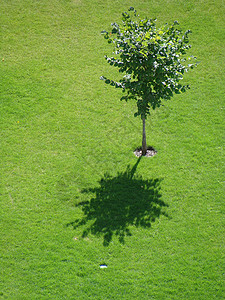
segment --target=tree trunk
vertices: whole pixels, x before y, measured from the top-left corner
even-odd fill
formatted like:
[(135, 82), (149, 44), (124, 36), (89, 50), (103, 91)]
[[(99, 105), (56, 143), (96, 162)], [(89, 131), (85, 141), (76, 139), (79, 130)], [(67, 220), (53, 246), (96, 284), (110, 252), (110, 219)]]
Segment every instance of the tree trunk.
[(145, 124), (145, 119), (143, 116), (142, 120), (143, 124), (143, 128), (142, 141), (142, 156), (146, 155), (147, 149), (146, 137)]

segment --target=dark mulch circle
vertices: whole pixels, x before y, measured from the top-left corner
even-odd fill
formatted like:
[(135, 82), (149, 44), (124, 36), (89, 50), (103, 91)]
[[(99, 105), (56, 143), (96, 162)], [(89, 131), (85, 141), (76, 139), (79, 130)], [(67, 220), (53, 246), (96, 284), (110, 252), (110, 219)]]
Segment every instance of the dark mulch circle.
[[(145, 157), (152, 157), (157, 154), (157, 152), (153, 147), (149, 146), (147, 149), (147, 153), (146, 153)], [(142, 148), (140, 147), (138, 148), (134, 151), (134, 153), (137, 157), (141, 157), (142, 155)]]

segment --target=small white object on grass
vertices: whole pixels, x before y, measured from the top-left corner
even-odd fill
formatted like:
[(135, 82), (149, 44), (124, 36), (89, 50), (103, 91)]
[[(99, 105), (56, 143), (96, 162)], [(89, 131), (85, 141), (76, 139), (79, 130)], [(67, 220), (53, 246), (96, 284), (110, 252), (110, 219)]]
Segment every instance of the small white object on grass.
[(107, 268), (107, 265), (103, 264), (101, 265), (100, 266), (101, 269)]

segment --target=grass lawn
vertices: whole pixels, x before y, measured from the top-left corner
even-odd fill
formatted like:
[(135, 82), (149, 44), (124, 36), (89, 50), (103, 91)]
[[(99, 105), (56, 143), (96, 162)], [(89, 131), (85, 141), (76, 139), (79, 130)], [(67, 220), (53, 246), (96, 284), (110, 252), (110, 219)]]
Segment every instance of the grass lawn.
[[(178, 0), (109, 1), (95, 0), (2, 0), (1, 4), (0, 91), (1, 164), (0, 215), (1, 228), (0, 235), (0, 299), (210, 299), (224, 299), (224, 158), (223, 154), (224, 136), (224, 1)], [(136, 158), (132, 151), (141, 144), (141, 120), (132, 116), (136, 110), (135, 103), (120, 102), (121, 92), (106, 85), (99, 79), (101, 75), (116, 76), (116, 71), (105, 62), (104, 55), (111, 53), (111, 48), (99, 33), (104, 29), (109, 29), (111, 22), (120, 21), (122, 12), (133, 5), (141, 16), (158, 17), (158, 24), (178, 20), (183, 29), (191, 29), (191, 54), (195, 55), (200, 63), (197, 68), (187, 74), (185, 80), (192, 88), (184, 94), (177, 95), (163, 107), (153, 112), (146, 125), (148, 144), (157, 149), (157, 155), (151, 158)], [(106, 264), (107, 268), (101, 269), (100, 264)]]

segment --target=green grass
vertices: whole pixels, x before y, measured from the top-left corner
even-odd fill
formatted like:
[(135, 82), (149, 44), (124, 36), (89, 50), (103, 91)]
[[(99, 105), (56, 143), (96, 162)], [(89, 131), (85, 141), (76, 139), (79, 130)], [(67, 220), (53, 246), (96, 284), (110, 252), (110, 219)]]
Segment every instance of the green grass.
[[(1, 4), (1, 46), (0, 50), (1, 130), (1, 268), (0, 298), (5, 299), (208, 299), (224, 299), (224, 167), (223, 146), (224, 142), (224, 1), (178, 1), (126, 1), (66, 0), (60, 1), (4, 0)], [(196, 55), (201, 64), (187, 75), (185, 81), (191, 85), (191, 89), (183, 95), (177, 95), (163, 107), (153, 113), (147, 124), (147, 143), (158, 150), (156, 157), (136, 159), (132, 151), (141, 144), (141, 121), (133, 117), (135, 103), (120, 103), (120, 92), (103, 84), (98, 77), (116, 74), (105, 62), (104, 55), (111, 50), (100, 34), (101, 30), (109, 28), (111, 23), (120, 20), (122, 11), (133, 5), (142, 16), (157, 17), (160, 24), (178, 19), (183, 29), (191, 29), (192, 54)], [(99, 265), (104, 263), (108, 265), (108, 269), (100, 270)]]

